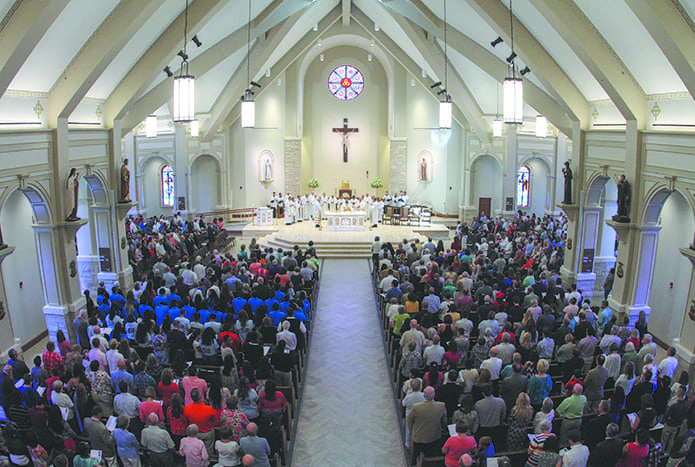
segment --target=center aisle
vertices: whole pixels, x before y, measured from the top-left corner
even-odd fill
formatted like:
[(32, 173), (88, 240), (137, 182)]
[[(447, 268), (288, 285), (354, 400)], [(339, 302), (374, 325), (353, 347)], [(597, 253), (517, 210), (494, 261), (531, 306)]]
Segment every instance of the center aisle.
[(320, 466), (406, 466), (403, 444), (391, 387), (389, 367), (386, 359), (371, 279), (368, 260), (324, 260), (321, 275), (321, 282), (314, 319), (300, 411), (291, 466), (303, 467)]

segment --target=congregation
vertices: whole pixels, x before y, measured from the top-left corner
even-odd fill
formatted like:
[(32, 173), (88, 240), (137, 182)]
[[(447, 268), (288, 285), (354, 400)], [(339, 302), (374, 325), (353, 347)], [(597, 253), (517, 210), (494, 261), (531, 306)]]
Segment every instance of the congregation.
[(218, 219), (184, 221), (178, 215), (171, 218), (129, 218), (126, 225), (130, 259), (137, 281), (129, 291), (116, 284), (109, 290), (100, 282), (96, 298), (85, 290), (86, 306), (73, 323), (76, 339), (71, 341), (61, 329), (55, 342), (49, 341), (43, 354), (26, 364), (17, 349), (13, 349), (0, 377), (0, 402), (3, 428), (0, 434), (0, 465), (67, 466), (165, 466), (180, 465), (193, 466), (280, 465), (280, 458), (286, 463), (290, 418), (304, 355), (318, 280), (319, 263), (312, 245), (287, 251), (260, 248), (254, 239), (247, 250), (244, 244), (235, 256), (230, 251), (234, 241), (221, 227)]
[(633, 326), (626, 315), (611, 311), (606, 300), (612, 289), (612, 276), (604, 282), (604, 296), (592, 302), (574, 284), (564, 285), (559, 273), (565, 246), (566, 218), (518, 214), (514, 219), (477, 217), (471, 225), (459, 224), (452, 244), (445, 246), (442, 241), (383, 243), (377, 236), (372, 246), (375, 286), (380, 297), (380, 312), (387, 337), (392, 369), (404, 416), (406, 448), (417, 465), (482, 466), (493, 456), (506, 465), (545, 466), (670, 466), (695, 464), (695, 397), (689, 397), (689, 376), (686, 370), (679, 372), (674, 348), (669, 348), (666, 357), (657, 362), (657, 348), (643, 313)]

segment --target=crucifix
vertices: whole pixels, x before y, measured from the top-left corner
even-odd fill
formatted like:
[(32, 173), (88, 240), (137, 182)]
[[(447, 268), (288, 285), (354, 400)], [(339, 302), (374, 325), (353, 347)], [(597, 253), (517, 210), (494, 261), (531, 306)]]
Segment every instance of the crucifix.
[(346, 164), (348, 161), (348, 138), (350, 133), (355, 133), (359, 132), (359, 128), (348, 128), (348, 118), (343, 118), (343, 127), (335, 128), (331, 129), (335, 133), (342, 133), (342, 137), (343, 141), (342, 140), (343, 154), (343, 160)]

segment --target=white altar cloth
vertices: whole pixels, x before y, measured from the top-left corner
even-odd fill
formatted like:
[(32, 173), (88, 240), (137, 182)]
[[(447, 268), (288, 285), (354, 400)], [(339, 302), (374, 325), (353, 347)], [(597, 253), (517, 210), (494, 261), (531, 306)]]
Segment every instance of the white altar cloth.
[(346, 212), (327, 212), (326, 215), (327, 220), (326, 227), (326, 231), (362, 231), (366, 230), (365, 222), (366, 214), (364, 211), (348, 211)]
[(273, 220), (272, 209), (265, 207), (259, 207), (256, 211), (256, 226), (266, 226), (273, 225)]

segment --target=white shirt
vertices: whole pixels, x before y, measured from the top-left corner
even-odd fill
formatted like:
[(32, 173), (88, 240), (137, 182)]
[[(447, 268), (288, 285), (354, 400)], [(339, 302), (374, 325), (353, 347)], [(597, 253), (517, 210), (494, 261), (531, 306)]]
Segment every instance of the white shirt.
[(658, 374), (660, 378), (665, 375), (672, 379), (675, 372), (678, 366), (678, 361), (676, 357), (672, 356), (668, 356), (659, 363), (658, 368)]
[(562, 467), (584, 467), (587, 465), (589, 456), (589, 450), (587, 446), (579, 444), (564, 449), (559, 453), (562, 457)]
[(490, 357), (482, 362), (480, 366), (481, 369), (486, 369), (490, 372), (492, 381), (499, 379), (499, 374), (501, 370), (502, 364), (502, 360), (497, 357)]
[(429, 366), (433, 362), (440, 364), (445, 352), (444, 348), (438, 344), (436, 345), (430, 345), (424, 350), (423, 355), (425, 365)]

